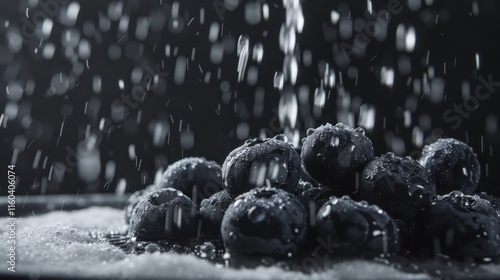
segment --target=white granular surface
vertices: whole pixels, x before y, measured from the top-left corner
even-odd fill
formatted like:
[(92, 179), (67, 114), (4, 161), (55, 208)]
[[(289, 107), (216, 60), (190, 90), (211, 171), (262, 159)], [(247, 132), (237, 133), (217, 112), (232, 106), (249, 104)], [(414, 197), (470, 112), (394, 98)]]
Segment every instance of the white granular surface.
[[(210, 279), (373, 279), (429, 279), (429, 275), (404, 273), (383, 264), (366, 261), (348, 261), (335, 264), (330, 269), (309, 275), (295, 272), (285, 271), (277, 267), (261, 267), (254, 269), (232, 269), (218, 267), (208, 262), (192, 256), (169, 253), (159, 253), (136, 255), (128, 255), (116, 247), (105, 242), (92, 239), (88, 233), (91, 229), (104, 232), (125, 230), (124, 216), (121, 210), (105, 207), (93, 207), (86, 209), (68, 212), (54, 212), (43, 215), (21, 218), (17, 219), (16, 270), (17, 274), (69, 277), (88, 277), (131, 279), (171, 278)], [(8, 273), (6, 264), (7, 258), (7, 227), (3, 225), (0, 229), (1, 238), (0, 249), (0, 261), (5, 270), (2, 274)], [(7, 226), (7, 218), (1, 218), (0, 223)]]

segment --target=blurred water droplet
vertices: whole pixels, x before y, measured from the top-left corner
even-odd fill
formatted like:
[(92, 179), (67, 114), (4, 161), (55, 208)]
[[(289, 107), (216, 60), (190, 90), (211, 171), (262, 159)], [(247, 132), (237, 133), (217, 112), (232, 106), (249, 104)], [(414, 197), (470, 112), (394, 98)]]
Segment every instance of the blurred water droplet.
[(297, 81), (298, 69), (298, 64), (295, 56), (290, 55), (286, 55), (284, 59), (283, 67), (283, 71), (284, 79), (289, 82), (290, 82), (291, 85), (295, 85), (296, 81)]
[(420, 127), (419, 126), (415, 126), (412, 131), (412, 143), (417, 147), (422, 147), (424, 142), (424, 134)]
[(115, 192), (117, 195), (121, 195), (125, 194), (126, 190), (127, 182), (124, 178), (122, 178), (119, 180), (118, 181)]
[(284, 77), (283, 73), (276, 71), (274, 77), (274, 88), (280, 91), (283, 90), (284, 84)]
[(252, 59), (259, 64), (261, 63), (263, 58), (264, 50), (262, 43), (259, 42), (254, 45), (252, 56)]
[(279, 106), (279, 119), (282, 127), (290, 126), (291, 128), (295, 128), (297, 121), (298, 109), (297, 98), (293, 92), (286, 92), (280, 97)]
[(238, 74), (238, 82), (242, 82), (245, 72), (247, 63), (249, 55), (249, 40), (248, 36), (245, 35), (241, 35), (238, 40), (237, 47), (237, 51), (238, 57), (239, 57), (237, 70)]
[(22, 47), (23, 39), (20, 32), (17, 27), (9, 27), (7, 31), (6, 38), (9, 49), (10, 50), (14, 53), (16, 53), (20, 51)]
[(433, 103), (437, 104), (442, 102), (444, 94), (445, 84), (445, 83), (444, 79), (440, 78), (436, 78), (432, 80), (431, 79), (430, 90), (430, 99)]
[(18, 81), (9, 81), (6, 87), (7, 99), (9, 99), (11, 101), (18, 101), (22, 98), (24, 90), (23, 89)]
[(411, 11), (415, 11), (419, 10), (421, 6), (421, 1), (423, 0), (408, 0), (408, 6)]
[(335, 73), (334, 71), (328, 63), (326, 66), (326, 67), (324, 75), (324, 83), (325, 87), (330, 88), (334, 88), (336, 80), (335, 77)]
[(240, 0), (224, 0), (224, 4), (227, 10), (232, 11), (233, 11), (239, 6), (240, 2)]
[(52, 31), (53, 26), (53, 22), (52, 19), (48, 18), (45, 18), (41, 26), (41, 35), (40, 37), (45, 39), (49, 38), (50, 35)]
[(413, 26), (406, 27), (404, 24), (399, 24), (396, 31), (396, 48), (401, 51), (405, 51), (411, 53), (415, 49), (416, 39), (416, 32)]
[(107, 180), (111, 180), (113, 179), (115, 175), (116, 165), (115, 161), (111, 160), (106, 163), (105, 172), (105, 179)]
[(391, 68), (384, 66), (383, 66), (381, 70), (380, 79), (382, 81), (380, 81), (382, 85), (385, 85), (391, 88), (393, 87), (394, 83), (394, 70)]
[(408, 52), (413, 52), (416, 42), (416, 34), (415, 29), (411, 26), (410, 26), (407, 31), (405, 35), (405, 50)]
[(59, 14), (59, 21), (64, 25), (69, 26), (73, 26), (76, 22), (80, 9), (80, 4), (77, 2), (73, 1), (66, 6), (62, 6), (61, 8), (61, 12)]
[(220, 26), (218, 22), (214, 22), (210, 25), (209, 34), (209, 41), (212, 43), (216, 42), (218, 37), (219, 31)]
[(311, 50), (310, 50), (306, 49), (308, 50), (304, 50), (302, 58), (302, 62), (306, 67), (311, 66), (312, 62), (312, 54)]
[(236, 131), (236, 135), (238, 139), (238, 140), (242, 141), (248, 138), (250, 130), (250, 126), (245, 122), (240, 122), (237, 127)]
[(330, 14), (330, 19), (333, 25), (337, 24), (340, 18), (340, 14), (335, 10), (332, 10)]
[(156, 147), (160, 148), (164, 146), (166, 138), (170, 130), (169, 124), (167, 120), (157, 120), (152, 123), (153, 129), (152, 133), (153, 137), (153, 145)]
[(374, 127), (376, 118), (375, 119), (376, 113), (376, 111), (375, 106), (371, 105), (363, 104), (360, 108), (359, 118), (358, 125), (368, 131), (372, 131)]
[(475, 53), (475, 55), (476, 69), (479, 70), (480, 68), (480, 58), (478, 53)]
[(66, 74), (65, 74), (61, 72), (53, 75), (50, 84), (49, 94), (54, 94), (61, 95), (67, 92), (67, 91), (69, 87), (69, 80)]
[(178, 56), (176, 62), (175, 67), (174, 78), (174, 82), (178, 85), (180, 85), (184, 83), (185, 75), (186, 73), (187, 61), (186, 57), (182, 56)]
[(245, 7), (245, 18), (246, 22), (250, 25), (256, 25), (261, 21), (262, 15), (261, 3), (256, 1), (255, 2), (251, 1), (253, 2), (247, 2), (246, 6)]
[(124, 83), (124, 82), (121, 78), (120, 80), (119, 78), (118, 83), (120, 90), (123, 90), (125, 86)]
[(150, 24), (150, 18), (148, 17), (139, 17), (137, 20), (135, 34), (136, 39), (140, 41), (142, 41), (146, 39), (147, 38)]
[(98, 179), (101, 170), (100, 155), (99, 150), (96, 145), (97, 137), (96, 135), (91, 135), (87, 140), (79, 143), (77, 147), (77, 157), (78, 163), (77, 168), (79, 177), (86, 182), (90, 183)]
[(194, 135), (192, 131), (182, 131), (180, 136), (180, 140), (182, 148), (188, 150), (192, 149), (194, 146)]
[(316, 118), (322, 117), (321, 116), (325, 103), (326, 99), (326, 91), (321, 87), (317, 88), (316, 89), (314, 95), (314, 104), (313, 113)]
[(222, 62), (224, 53), (224, 45), (221, 43), (214, 43), (213, 45), (212, 43), (210, 54), (210, 61), (215, 64), (219, 64)]
[(349, 39), (352, 35), (353, 31), (353, 22), (352, 18), (351, 18), (344, 16), (345, 17), (341, 17), (339, 21), (339, 33), (341, 38), (345, 40)]
[(280, 44), (280, 48), (285, 54), (292, 53), (295, 47), (296, 43), (296, 37), (295, 30), (291, 28), (286, 26), (283, 24), (280, 30), (279, 39)]
[(55, 45), (51, 43), (46, 43), (43, 49), (42, 55), (45, 59), (49, 60), (52, 59), (55, 53)]
[(268, 20), (269, 18), (269, 7), (267, 3), (264, 3), (262, 7), (262, 11), (264, 20)]

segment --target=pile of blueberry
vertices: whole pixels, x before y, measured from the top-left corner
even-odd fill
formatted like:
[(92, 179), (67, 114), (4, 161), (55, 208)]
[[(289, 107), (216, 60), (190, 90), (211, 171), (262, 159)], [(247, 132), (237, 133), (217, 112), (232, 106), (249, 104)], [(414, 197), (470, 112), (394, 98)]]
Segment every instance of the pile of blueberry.
[(273, 138), (248, 140), (229, 154), (222, 165), (200, 158), (185, 158), (169, 166), (160, 184), (150, 186), (133, 194), (125, 210), (126, 219), (130, 226), (129, 235), (134, 242), (146, 242), (145, 251), (164, 251), (181, 247), (211, 259), (221, 252), (226, 255), (239, 255), (285, 259), (310, 257), (318, 246), (325, 248), (329, 258), (342, 257), (378, 257), (399, 255), (428, 256), (443, 254), (454, 258), (491, 259), (500, 255), (500, 200), (484, 193), (474, 194), (480, 178), (480, 166), (473, 150), (466, 144), (454, 139), (442, 139), (425, 147), (421, 157), (417, 160), (388, 153), (375, 158), (371, 141), (361, 128), (353, 129), (341, 123), (334, 125), (328, 124), (308, 130), (299, 153), (282, 134)]

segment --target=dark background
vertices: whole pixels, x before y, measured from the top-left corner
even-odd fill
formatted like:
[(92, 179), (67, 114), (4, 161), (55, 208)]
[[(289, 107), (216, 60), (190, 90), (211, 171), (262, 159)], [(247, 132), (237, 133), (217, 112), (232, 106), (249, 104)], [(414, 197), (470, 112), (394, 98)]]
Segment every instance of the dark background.
[[(81, 1), (77, 20), (72, 28), (59, 22), (59, 12), (64, 10), (68, 1), (26, 1), (8, 0), (0, 2), (0, 112), (16, 104), (18, 109), (16, 119), (9, 119), (0, 129), (0, 168), (8, 169), (15, 147), (19, 150), (15, 170), (18, 177), (17, 195), (69, 193), (114, 192), (121, 179), (126, 180), (126, 192), (152, 184), (156, 171), (183, 157), (200, 156), (222, 163), (229, 152), (244, 141), (236, 137), (236, 128), (241, 121), (250, 125), (249, 137), (257, 137), (264, 128), (269, 136), (280, 133), (277, 116), (279, 93), (273, 86), (274, 73), (282, 69), (284, 55), (279, 48), (279, 30), (286, 16), (282, 1), (268, 1), (270, 17), (253, 26), (244, 19), (246, 0), (233, 10), (226, 9), (223, 1), (180, 1), (179, 21), (183, 28), (172, 29), (172, 1), (123, 1), (123, 13), (130, 17), (128, 32), (118, 32), (118, 21), (111, 20), (109, 30), (100, 30), (99, 19), (107, 18), (110, 1)], [(393, 141), (405, 143), (405, 150), (395, 149), (401, 154), (416, 155), (421, 148), (412, 143), (412, 132), (415, 126), (424, 131), (424, 138), (430, 141), (439, 137), (453, 137), (470, 144), (478, 154), (482, 170), (481, 190), (500, 196), (497, 152), (500, 147), (497, 125), (499, 94), (495, 91), (465, 118), (457, 129), (443, 119), (443, 113), (455, 104), (463, 104), (462, 83), (468, 80), (472, 95), (480, 76), (500, 81), (498, 47), (495, 42), (500, 33), (499, 1), (478, 1), (478, 15), (473, 14), (473, 1), (410, 1), (421, 4), (417, 10), (411, 9), (407, 1), (401, 1), (402, 11), (390, 18), (386, 40), (379, 41), (372, 37), (367, 44), (364, 55), (353, 55), (348, 66), (334, 56), (342, 42), (352, 46), (356, 39), (339, 37), (339, 27), (330, 21), (332, 8), (339, 12), (341, 19), (349, 18), (361, 26), (371, 18), (366, 11), (366, 1), (327, 1), (305, 0), (302, 4), (305, 21), (304, 31), (297, 38), (299, 54), (306, 49), (313, 53), (311, 67), (300, 64), (297, 88), (303, 84), (309, 88), (311, 105), (322, 74), (318, 66), (327, 61), (335, 70), (337, 85), (330, 93), (321, 118), (310, 118), (311, 106), (299, 110), (299, 128), (304, 136), (306, 128), (328, 122), (334, 123), (351, 113), (357, 125), (359, 118), (359, 105), (366, 104), (376, 107), (376, 125), (366, 134), (373, 140), (376, 155), (394, 150)], [(127, 118), (105, 124), (114, 131), (98, 130), (102, 118), (110, 119), (114, 101), (132, 93), (131, 72), (135, 67), (157, 69), (160, 73), (170, 73), (147, 91), (145, 98), (134, 107), (126, 106)], [(258, 80), (256, 86), (237, 82), (237, 65), (236, 44), (241, 33), (250, 37), (250, 51), (258, 41), (264, 45), (264, 57), (260, 65), (250, 59), (247, 67), (258, 66)], [(102, 170), (97, 180), (79, 177), (75, 163), (77, 145), (84, 140), (87, 126), (100, 137), (98, 150)], [(76, 29), (92, 46), (87, 68), (85, 59), (65, 56), (61, 41), (66, 28)], [(421, 81), (432, 65), (435, 76), (445, 80), (444, 100), (436, 104), (429, 97), (414, 91), (413, 80), (420, 79), (420, 85), (427, 86)], [(28, 21), (36, 25), (36, 12), (45, 14), (53, 20), (53, 28), (49, 38), (42, 41), (35, 35), (27, 35), (22, 32)], [(417, 40), (414, 52), (406, 53), (396, 49), (396, 30), (400, 24), (415, 27)], [(212, 22), (217, 22), (223, 29), (216, 41), (224, 44), (225, 53), (221, 64), (215, 64), (209, 59), (212, 43), (207, 39)], [(176, 56), (165, 56), (165, 44), (178, 48), (178, 54), (190, 58), (184, 82), (180, 86), (174, 83)], [(59, 95), (46, 94), (53, 76), (63, 72), (75, 80), (66, 92)], [(135, 37), (136, 22), (140, 17), (156, 18), (160, 25), (150, 29), (144, 41)], [(168, 124), (170, 133), (169, 142), (159, 147), (153, 145), (153, 122)], [(6, 88), (10, 81), (17, 81), (24, 89), (34, 84), (33, 94), (25, 92), (20, 100), (7, 99)], [(388, 87), (380, 84), (380, 71), (383, 66), (395, 68), (394, 87)], [(192, 131), (195, 145), (190, 149), (182, 149), (179, 125), (182, 119), (182, 131)], [(53, 58), (45, 60), (35, 48), (41, 49), (48, 41), (57, 46)], [(255, 91), (265, 91), (262, 115), (254, 114)], [(401, 56), (407, 56), (412, 65), (410, 73), (400, 73), (397, 64)], [(116, 164), (116, 172), (111, 180), (105, 177), (105, 167), (111, 160)], [(102, 89), (100, 94), (93, 93), (92, 86), (95, 74), (102, 77)], [(122, 50), (120, 59), (111, 59), (107, 52), (111, 45), (116, 45)], [(12, 50), (12, 41), (20, 33), (24, 40), (20, 51)], [(55, 16), (48, 15), (42, 6), (48, 3), (57, 3)], [(373, 11), (386, 10), (388, 1), (373, 1)], [(404, 127), (404, 110), (410, 110), (411, 126)], [(128, 151), (131, 144), (135, 146), (137, 160), (129, 158)], [(85, 69), (78, 75), (71, 73), (78, 62)], [(200, 24), (200, 7), (205, 9), (205, 24)], [(204, 83), (206, 71), (212, 72), (210, 82)], [(475, 53), (480, 55), (480, 68), (476, 69)], [(96, 32), (84, 32), (84, 26), (93, 26)], [(37, 167), (32, 166), (38, 152), (41, 157)], [(340, 105), (341, 99), (351, 101), (347, 108)], [(124, 90), (118, 87), (118, 79), (124, 80)], [(5, 183), (1, 183), (1, 194), (6, 195)], [(340, 98), (342, 89), (348, 92), (348, 97)], [(196, 48), (195, 59), (191, 60), (192, 48)], [(144, 72), (145, 82), (151, 78)], [(356, 70), (359, 78), (350, 75)], [(63, 135), (59, 136), (64, 119)], [(100, 101), (100, 107), (91, 106)], [(142, 121), (136, 122), (139, 113)], [(216, 77), (220, 68), (221, 78)]]

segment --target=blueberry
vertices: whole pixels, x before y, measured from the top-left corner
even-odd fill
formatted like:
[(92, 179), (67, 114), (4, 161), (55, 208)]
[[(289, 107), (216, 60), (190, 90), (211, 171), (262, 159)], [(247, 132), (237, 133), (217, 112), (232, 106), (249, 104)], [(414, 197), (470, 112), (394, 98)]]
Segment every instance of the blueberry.
[(415, 243), (420, 243), (420, 246), (435, 253), (443, 253), (450, 256), (460, 258), (464, 257), (475, 258), (488, 258), (495, 257), (500, 255), (500, 224), (498, 220), (498, 214), (488, 200), (483, 199), (476, 195), (465, 195), (459, 191), (454, 191), (447, 195), (438, 196), (429, 209), (421, 213), (416, 220)]
[(220, 237), (220, 231), (223, 218), (226, 211), (233, 200), (225, 190), (213, 194), (210, 198), (204, 199), (201, 203), (200, 213), (201, 223), (202, 221), (201, 230), (201, 234), (203, 237), (216, 238)]
[(157, 186), (153, 185), (150, 185), (144, 189), (138, 190), (133, 193), (128, 199), (124, 210), (125, 214), (125, 220), (127, 224), (129, 223), (132, 213), (132, 212), (135, 207), (144, 196), (156, 190), (157, 190)]
[(301, 155), (304, 167), (309, 175), (317, 182), (332, 189), (339, 191), (343, 194), (348, 194), (352, 195), (355, 191), (356, 173), (360, 173), (362, 169), (374, 156), (372, 143), (368, 137), (366, 137), (362, 128), (353, 129), (343, 124), (339, 123), (334, 126), (328, 123), (315, 129), (308, 129), (307, 136), (303, 141), (303, 145)]
[(133, 210), (130, 221), (130, 227), (129, 231), (130, 235), (142, 240), (157, 240), (174, 239), (179, 242), (186, 241), (188, 238), (196, 235), (198, 223), (198, 213), (196, 207), (192, 201), (178, 190), (168, 188), (155, 191), (143, 197)]
[(173, 188), (181, 191), (185, 195), (195, 200), (196, 205), (199, 205), (202, 200), (209, 197), (215, 193), (223, 189), (221, 175), (221, 169), (220, 165), (213, 161), (208, 161), (204, 158), (196, 157), (191, 157), (182, 159), (170, 165), (164, 173), (162, 180), (159, 185), (159, 188)]
[(377, 205), (389, 213), (393, 218), (405, 221), (411, 220), (420, 212), (431, 204), (432, 198), (435, 194), (435, 184), (431, 174), (417, 162), (409, 157), (402, 157), (396, 156), (392, 152), (370, 161), (362, 171), (360, 180), (359, 193), (359, 198)]
[(252, 254), (273, 256), (280, 257), (290, 257), (295, 253), (299, 246), (305, 239), (307, 231), (307, 215), (303, 206), (293, 195), (288, 193), (283, 190), (270, 187), (263, 187), (254, 189), (237, 197), (234, 202), (230, 205), (224, 216), (222, 223), (221, 232), (224, 245), (229, 252), (237, 252), (245, 254)]
[(300, 158), (293, 146), (287, 143), (284, 135), (279, 135), (273, 138), (247, 140), (244, 144), (231, 152), (224, 161), (222, 169), (222, 179), (226, 190), (233, 198), (254, 188), (263, 186), (268, 184), (272, 187), (280, 188), (288, 192), (293, 193), (298, 183), (300, 175)]
[(478, 194), (479, 197), (488, 201), (489, 201), (493, 208), (495, 209), (499, 216), (500, 218), (500, 198), (495, 197), (491, 196), (484, 192), (480, 192), (482, 193)]
[(335, 244), (332, 254), (336, 255), (349, 256), (361, 255), (366, 256), (372, 256), (385, 255), (398, 252), (400, 245), (398, 229), (393, 219), (384, 211), (374, 205), (369, 206), (367, 202), (358, 202), (354, 201), (347, 196), (341, 198), (333, 197), (324, 204), (320, 209), (316, 217), (316, 231), (322, 243), (329, 244)]
[(438, 194), (445, 194), (454, 190), (458, 190), (464, 193), (469, 194), (473, 193), (479, 183), (480, 177), (480, 165), (476, 156), (471, 147), (462, 142), (452, 138), (440, 139), (436, 142), (424, 147), (422, 155), (419, 160), (422, 165), (431, 172), (435, 180)]

